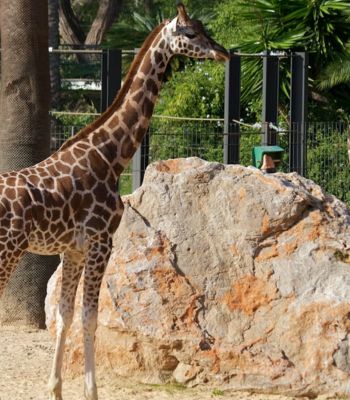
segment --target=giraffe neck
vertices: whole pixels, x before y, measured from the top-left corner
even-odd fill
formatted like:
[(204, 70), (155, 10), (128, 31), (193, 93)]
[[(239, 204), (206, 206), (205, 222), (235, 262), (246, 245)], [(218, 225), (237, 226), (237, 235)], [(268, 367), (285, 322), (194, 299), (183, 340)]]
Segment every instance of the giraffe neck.
[(157, 100), (166, 67), (171, 57), (171, 52), (163, 38), (163, 30), (155, 38), (152, 44), (145, 53), (141, 63), (134, 76), (133, 80), (121, 106), (106, 122), (107, 129), (114, 140), (120, 143), (120, 156), (118, 153), (118, 163), (125, 167), (139, 146), (140, 146), (149, 126), (150, 119), (153, 113), (156, 100)]
[(76, 147), (80, 148), (79, 152), (89, 148), (99, 153), (94, 162), (89, 162), (91, 170), (98, 171), (100, 176), (107, 175), (111, 171), (115, 178), (120, 175), (136, 151), (147, 131), (166, 67), (172, 55), (172, 51), (167, 44), (165, 37), (168, 32), (167, 27), (164, 22), (150, 34), (137, 56), (136, 56), (122, 87), (113, 103), (101, 117), (81, 131), (62, 146), (58, 153), (67, 152), (74, 153)]

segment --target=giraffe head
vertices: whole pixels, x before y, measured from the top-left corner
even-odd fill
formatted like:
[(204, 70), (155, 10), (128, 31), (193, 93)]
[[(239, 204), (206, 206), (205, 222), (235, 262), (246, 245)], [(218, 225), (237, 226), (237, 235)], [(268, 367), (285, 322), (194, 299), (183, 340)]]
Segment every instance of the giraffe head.
[(190, 19), (183, 4), (181, 3), (177, 5), (178, 16), (168, 23), (167, 26), (168, 37), (170, 48), (173, 54), (180, 54), (195, 58), (205, 58), (214, 59), (218, 61), (227, 61), (230, 57), (227, 50), (216, 42), (207, 34), (201, 21)]

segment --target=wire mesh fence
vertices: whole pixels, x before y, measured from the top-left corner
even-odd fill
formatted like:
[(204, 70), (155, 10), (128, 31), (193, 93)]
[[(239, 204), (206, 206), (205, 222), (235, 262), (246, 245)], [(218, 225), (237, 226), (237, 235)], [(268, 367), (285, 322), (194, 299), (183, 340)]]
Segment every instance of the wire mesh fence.
[(316, 182), (328, 192), (333, 194), (345, 202), (350, 206), (350, 162), (348, 152), (349, 125), (341, 122), (330, 122), (328, 123), (310, 123), (306, 124), (306, 176)]
[[(136, 187), (133, 181), (140, 182), (148, 164), (161, 159), (196, 156), (209, 161), (223, 162), (226, 150), (237, 152), (237, 148), (234, 149), (230, 146), (238, 146), (239, 163), (246, 166), (252, 165), (252, 149), (264, 143), (264, 130), (259, 124), (249, 125), (233, 123), (229, 133), (224, 132), (224, 121), (220, 119), (215, 120), (183, 119), (154, 117), (151, 122), (149, 130), (139, 151), (135, 156), (139, 159), (131, 163), (120, 179), (120, 189), (123, 194), (131, 192)], [(340, 122), (328, 123), (318, 122), (297, 126), (281, 128), (273, 127), (276, 144), (284, 149), (284, 155), (278, 169), (283, 172), (297, 171), (321, 185), (326, 191), (335, 195), (350, 205), (350, 169), (347, 144), (349, 132), (348, 124)], [(56, 121), (53, 127), (51, 144), (53, 151), (57, 150), (65, 140), (76, 133), (84, 124), (79, 126), (67, 124), (67, 115), (62, 123)], [(303, 168), (294, 168), (291, 157), (299, 163), (298, 157), (304, 157), (305, 164)], [(82, 116), (87, 123), (94, 119), (94, 115)], [(238, 138), (240, 140), (227, 140), (227, 136)], [(302, 149), (299, 155), (295, 156), (296, 149)]]

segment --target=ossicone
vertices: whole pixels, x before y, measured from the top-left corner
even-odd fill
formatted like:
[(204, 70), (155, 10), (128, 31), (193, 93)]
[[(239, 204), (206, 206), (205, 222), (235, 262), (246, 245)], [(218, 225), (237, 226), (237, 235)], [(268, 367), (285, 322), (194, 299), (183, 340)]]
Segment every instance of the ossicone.
[(184, 4), (181, 2), (180, 1), (177, 5), (178, 17), (178, 22), (183, 23), (185, 23), (190, 20), (190, 19), (186, 11)]

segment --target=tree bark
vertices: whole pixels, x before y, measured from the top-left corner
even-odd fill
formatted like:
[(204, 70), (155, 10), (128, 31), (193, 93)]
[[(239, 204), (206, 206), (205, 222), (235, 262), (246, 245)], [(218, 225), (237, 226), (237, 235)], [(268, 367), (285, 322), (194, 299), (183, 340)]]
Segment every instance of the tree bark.
[(70, 0), (60, 0), (60, 30), (62, 38), (66, 44), (75, 45), (82, 45), (86, 44), (91, 45), (100, 45), (106, 33), (118, 16), (121, 10), (123, 0), (100, 0), (100, 5), (95, 18), (91, 26), (89, 33), (85, 35), (80, 25), (78, 18), (76, 17), (72, 8)]
[[(48, 156), (50, 150), (49, 111), (50, 82), (49, 77), (48, 42), (48, 15), (47, 0), (18, 0), (14, 2), (0, 0), (0, 17), (2, 56), (0, 111), (0, 171), (16, 170), (34, 164)], [(44, 303), (48, 279), (58, 264), (56, 257), (46, 257), (28, 254), (23, 259), (12, 276), (0, 302), (0, 321), (8, 323), (19, 323), (43, 328), (45, 322)]]
[(71, 0), (59, 0), (59, 22), (60, 32), (63, 40), (66, 44), (73, 45), (80, 45), (84, 44), (86, 37), (80, 25), (79, 21), (75, 15), (71, 5)]
[(144, 0), (144, 6), (146, 14), (148, 14), (148, 15), (152, 14), (153, 6), (154, 6), (153, 1), (154, 0)]
[[(61, 84), (60, 75), (60, 55), (57, 53), (50, 53), (50, 72), (51, 94), (51, 109), (58, 109), (60, 104), (60, 88)], [(59, 0), (48, 0), (48, 10), (49, 32), (49, 37), (48, 41), (51, 48), (56, 49), (59, 47)]]
[(101, 44), (104, 36), (119, 14), (121, 10), (122, 0), (101, 0), (100, 5), (95, 18), (92, 24), (89, 32), (85, 40), (85, 44), (92, 45)]

